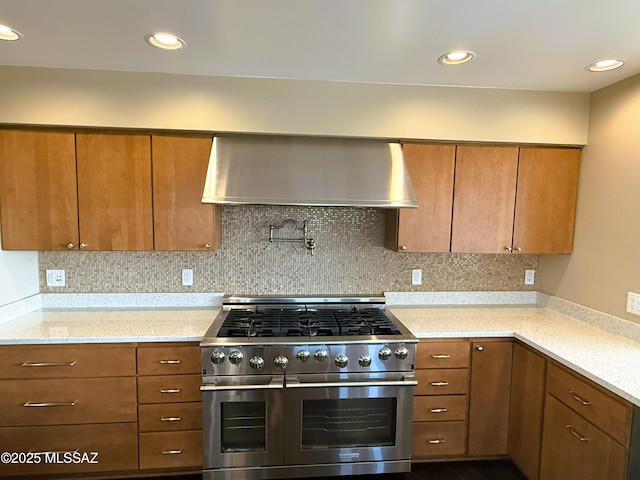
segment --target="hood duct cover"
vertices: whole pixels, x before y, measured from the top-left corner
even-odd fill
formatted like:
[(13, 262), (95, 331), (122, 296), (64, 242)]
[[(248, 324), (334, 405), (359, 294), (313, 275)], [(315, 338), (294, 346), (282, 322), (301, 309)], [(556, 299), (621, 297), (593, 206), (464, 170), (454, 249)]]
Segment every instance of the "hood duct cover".
[(322, 206), (348, 206), (390, 208), (417, 207), (411, 181), (404, 161), (401, 144), (372, 140), (325, 138), (238, 135), (214, 136), (202, 203)]

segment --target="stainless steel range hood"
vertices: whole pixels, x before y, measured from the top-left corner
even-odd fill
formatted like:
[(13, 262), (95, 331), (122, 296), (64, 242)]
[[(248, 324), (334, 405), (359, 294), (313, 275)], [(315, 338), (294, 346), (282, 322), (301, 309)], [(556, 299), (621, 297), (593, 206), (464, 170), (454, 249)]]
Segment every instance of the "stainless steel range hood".
[(409, 175), (406, 168), (400, 144), (373, 140), (245, 135), (214, 136), (202, 203), (322, 206), (348, 206), (390, 208), (417, 207)]

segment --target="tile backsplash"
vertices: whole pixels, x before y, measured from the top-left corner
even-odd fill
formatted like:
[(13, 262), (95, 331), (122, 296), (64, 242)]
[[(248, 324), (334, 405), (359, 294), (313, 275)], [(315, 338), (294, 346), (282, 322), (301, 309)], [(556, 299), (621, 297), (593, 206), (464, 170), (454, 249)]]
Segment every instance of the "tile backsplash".
[[(386, 291), (503, 291), (536, 290), (538, 285), (524, 286), (524, 269), (538, 269), (539, 257), (535, 255), (496, 254), (398, 253), (384, 248), (384, 210), (369, 208), (343, 208), (253, 206), (224, 206), (223, 211), (223, 247), (213, 252), (39, 252), (40, 291), (44, 293), (223, 292), (227, 294), (269, 295), (274, 294), (381, 294)], [(279, 225), (288, 217), (299, 222), (308, 221), (308, 237), (313, 238), (317, 245), (314, 256), (299, 242), (269, 243), (269, 225)], [(66, 287), (46, 287), (46, 269), (64, 269), (66, 273)], [(194, 286), (181, 286), (181, 271), (184, 267), (194, 269)], [(297, 239), (302, 234), (287, 225), (273, 236)], [(411, 272), (413, 268), (422, 268), (422, 285), (411, 286)]]

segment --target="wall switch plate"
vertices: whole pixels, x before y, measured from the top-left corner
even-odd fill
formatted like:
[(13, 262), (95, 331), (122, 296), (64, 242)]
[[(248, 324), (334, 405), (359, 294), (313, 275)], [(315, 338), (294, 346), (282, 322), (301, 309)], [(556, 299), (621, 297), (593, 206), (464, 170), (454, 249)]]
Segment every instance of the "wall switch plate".
[(193, 286), (193, 269), (182, 269), (182, 285), (185, 286)]
[(420, 269), (412, 269), (412, 285), (421, 285), (422, 283), (422, 270)]
[(46, 270), (46, 282), (47, 286), (56, 287), (66, 287), (65, 270)]
[(535, 270), (531, 269), (527, 269), (526, 271), (525, 269), (525, 277), (524, 284), (527, 285), (534, 285), (535, 283)]
[(627, 312), (632, 313), (630, 314), (640, 315), (640, 293), (628, 292), (627, 302), (627, 306), (626, 308)]

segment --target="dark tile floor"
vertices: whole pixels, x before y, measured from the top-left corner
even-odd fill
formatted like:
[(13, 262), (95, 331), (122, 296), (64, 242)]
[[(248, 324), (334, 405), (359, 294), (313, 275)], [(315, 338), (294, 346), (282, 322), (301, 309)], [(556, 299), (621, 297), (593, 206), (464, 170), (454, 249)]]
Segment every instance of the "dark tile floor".
[[(507, 460), (492, 461), (455, 462), (439, 463), (429, 463), (413, 464), (411, 473), (373, 475), (354, 476), (352, 480), (527, 480), (513, 464)], [(179, 477), (172, 477), (172, 480), (202, 480), (200, 475)], [(345, 480), (345, 477), (326, 477), (322, 480)]]

